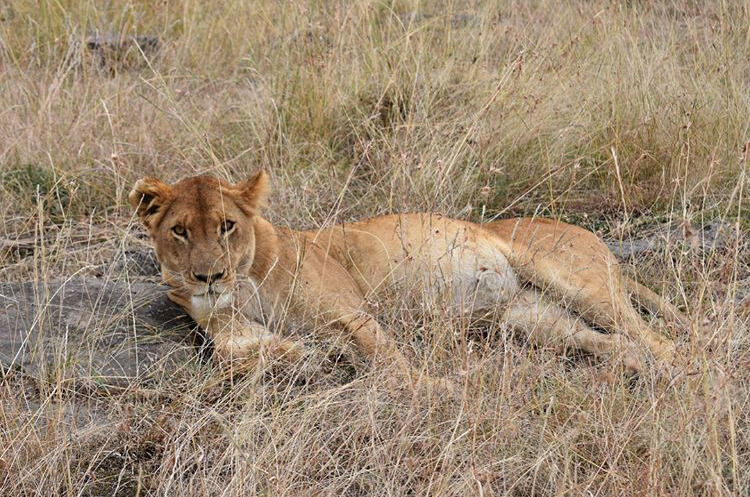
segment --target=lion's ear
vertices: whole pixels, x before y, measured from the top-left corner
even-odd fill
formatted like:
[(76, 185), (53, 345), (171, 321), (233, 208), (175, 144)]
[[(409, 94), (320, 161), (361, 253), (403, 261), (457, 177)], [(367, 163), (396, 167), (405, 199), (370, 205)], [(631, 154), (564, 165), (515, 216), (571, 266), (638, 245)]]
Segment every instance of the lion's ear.
[(257, 211), (261, 210), (265, 205), (270, 192), (270, 182), (268, 174), (262, 170), (256, 173), (246, 180), (236, 185), (241, 196), (252, 210)]
[(150, 218), (157, 214), (171, 197), (172, 191), (171, 187), (155, 177), (146, 177), (136, 182), (128, 197), (131, 204), (143, 222), (148, 226)]

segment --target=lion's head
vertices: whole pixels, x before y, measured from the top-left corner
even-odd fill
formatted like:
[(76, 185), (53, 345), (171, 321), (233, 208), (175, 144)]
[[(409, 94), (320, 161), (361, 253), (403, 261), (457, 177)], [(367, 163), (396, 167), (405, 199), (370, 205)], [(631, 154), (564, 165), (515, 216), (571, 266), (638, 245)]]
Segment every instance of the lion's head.
[(193, 299), (208, 301), (223, 305), (228, 302), (237, 278), (238, 270), (251, 264), (255, 255), (256, 242), (254, 224), (256, 216), (266, 200), (269, 189), (268, 175), (261, 171), (245, 181), (234, 185), (209, 176), (198, 176), (185, 179), (171, 186), (151, 176), (138, 180), (129, 195), (129, 200), (149, 232), (155, 246), (157, 257), (172, 279), (191, 293)]

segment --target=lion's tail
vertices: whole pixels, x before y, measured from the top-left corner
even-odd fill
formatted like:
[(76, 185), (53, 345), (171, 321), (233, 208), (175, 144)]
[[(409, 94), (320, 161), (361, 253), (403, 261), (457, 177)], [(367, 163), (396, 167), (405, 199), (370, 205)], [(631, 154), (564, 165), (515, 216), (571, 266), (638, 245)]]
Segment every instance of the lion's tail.
[(676, 323), (683, 329), (687, 329), (690, 322), (686, 315), (662, 297), (647, 287), (641, 284), (629, 277), (623, 275), (623, 280), (626, 290), (636, 302), (651, 312), (657, 314), (661, 314), (666, 318)]

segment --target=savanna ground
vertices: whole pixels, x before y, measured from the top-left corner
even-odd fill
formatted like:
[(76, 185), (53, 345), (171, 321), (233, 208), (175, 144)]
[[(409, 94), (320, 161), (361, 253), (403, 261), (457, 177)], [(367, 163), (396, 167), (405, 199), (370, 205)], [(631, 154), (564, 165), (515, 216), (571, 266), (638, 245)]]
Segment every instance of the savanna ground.
[[(382, 305), (378, 315), (417, 366), (458, 379), (464, 395), (451, 399), (394, 392), (353, 351), (346, 365), (305, 364), (291, 371), (272, 367), (230, 381), (200, 362), (120, 393), (98, 394), (67, 388), (56, 373), (37, 380), (34, 403), (9, 373), (0, 383), (0, 486), (2, 495), (742, 495), (750, 494), (750, 394), (748, 148), (750, 137), (750, 3), (745, 1), (420, 1), (257, 2), (12, 0), (0, 4), (0, 235), (8, 244), (0, 254), (0, 283), (80, 275), (130, 279), (112, 263), (146, 242), (125, 200), (133, 181), (146, 174), (173, 180), (199, 172), (238, 180), (261, 167), (270, 171), (275, 185), (267, 217), (277, 224), (306, 228), (383, 213), (429, 210), (472, 221), (537, 214), (578, 223), (609, 239), (624, 239), (665, 224), (695, 234), (704, 223), (718, 220), (732, 229), (721, 246), (675, 242), (624, 261), (625, 269), (681, 307), (693, 322), (688, 330), (673, 330), (691, 370), (677, 377), (656, 369), (629, 381), (606, 362), (534, 348), (504, 325), (471, 333), (437, 308), (419, 314), (395, 299)], [(93, 34), (159, 36), (159, 49), (93, 50), (85, 42)], [(72, 403), (98, 413), (96, 420), (68, 415)], [(21, 250), (7, 240), (31, 240), (32, 250)]]

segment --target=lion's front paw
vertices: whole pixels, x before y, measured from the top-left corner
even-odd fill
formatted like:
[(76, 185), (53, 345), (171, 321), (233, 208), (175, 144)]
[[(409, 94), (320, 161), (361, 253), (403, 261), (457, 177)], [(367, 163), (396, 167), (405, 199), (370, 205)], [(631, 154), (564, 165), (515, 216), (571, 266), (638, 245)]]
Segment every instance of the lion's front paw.
[(262, 333), (252, 333), (234, 334), (224, 337), (220, 337), (214, 341), (215, 353), (221, 363), (226, 364), (238, 365), (248, 368), (269, 363), (278, 360), (282, 360), (288, 363), (293, 363), (300, 360), (304, 355), (304, 347), (296, 342), (284, 339), (266, 331)]

